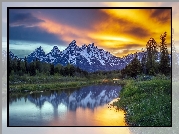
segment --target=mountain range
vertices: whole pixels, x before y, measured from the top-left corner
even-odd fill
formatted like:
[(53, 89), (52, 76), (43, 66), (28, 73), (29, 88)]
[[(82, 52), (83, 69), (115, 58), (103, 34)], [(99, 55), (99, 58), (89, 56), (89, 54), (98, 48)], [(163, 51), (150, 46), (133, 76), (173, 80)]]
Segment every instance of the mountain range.
[[(88, 45), (83, 45), (80, 47), (76, 45), (76, 41), (74, 39), (68, 46), (65, 50), (61, 51), (59, 50), (57, 46), (54, 46), (53, 48), (49, 53), (45, 54), (45, 53), (41, 46), (36, 49), (30, 54), (26, 57), (28, 62), (32, 62), (34, 60), (39, 59), (40, 61), (50, 63), (55, 65), (60, 64), (64, 66), (68, 64), (72, 64), (84, 70), (89, 72), (102, 71), (106, 71), (119, 70), (125, 68), (126, 65), (130, 63), (135, 56), (137, 54), (139, 60), (141, 61), (142, 58), (144, 54), (144, 52), (137, 52), (139, 53), (133, 54), (129, 54), (121, 58), (122, 57), (117, 57), (113, 55), (109, 52), (102, 49), (100, 49), (92, 43)], [(15, 56), (10, 50), (9, 55), (12, 58), (17, 58), (19, 57)], [(159, 55), (157, 60), (159, 60)]]

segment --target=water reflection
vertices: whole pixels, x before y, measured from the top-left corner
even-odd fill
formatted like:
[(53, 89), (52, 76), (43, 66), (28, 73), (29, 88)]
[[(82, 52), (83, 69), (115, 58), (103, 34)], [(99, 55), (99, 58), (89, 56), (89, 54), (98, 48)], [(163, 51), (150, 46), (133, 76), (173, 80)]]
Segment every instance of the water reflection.
[[(102, 125), (114, 125), (114, 123), (106, 124), (110, 119), (114, 119), (119, 120), (119, 118), (123, 117), (124, 114), (121, 110), (121, 113), (117, 114), (111, 113), (107, 107), (107, 103), (118, 97), (121, 88), (120, 86), (104, 85), (94, 85), (92, 86), (84, 87), (80, 89), (69, 89), (54, 91), (42, 92), (38, 93), (28, 94), (22, 97), (23, 96), (10, 97), (9, 104), (9, 119), (10, 125), (22, 125), (35, 126), (46, 125), (51, 126), (55, 125), (76, 126), (80, 126), (87, 125), (91, 126)], [(122, 122), (116, 121), (115, 125), (125, 125), (122, 118)], [(111, 114), (111, 118), (105, 118), (110, 116), (108, 115)]]

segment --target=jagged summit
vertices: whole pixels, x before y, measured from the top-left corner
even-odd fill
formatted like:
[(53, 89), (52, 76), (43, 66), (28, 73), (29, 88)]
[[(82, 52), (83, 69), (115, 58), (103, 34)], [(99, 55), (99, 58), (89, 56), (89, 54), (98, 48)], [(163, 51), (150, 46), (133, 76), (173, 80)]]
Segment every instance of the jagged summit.
[(35, 49), (38, 51), (43, 51), (42, 47), (41, 46)]
[(87, 47), (87, 48), (92, 49), (96, 49), (98, 47), (93, 44), (95, 43), (90, 43)]
[(91, 47), (94, 47), (94, 43), (91, 43), (87, 46)]
[[(32, 62), (34, 59), (38, 58), (40, 61), (55, 64), (53, 65), (60, 64), (66, 66), (67, 64), (71, 64), (89, 72), (100, 71), (105, 71), (118, 70), (122, 69), (132, 61), (132, 60), (135, 56), (135, 54), (130, 54), (126, 56), (122, 57), (124, 58), (117, 57), (113, 55), (109, 52), (102, 49), (100, 49), (92, 43), (91, 43), (88, 45), (85, 44), (80, 47), (76, 45), (76, 41), (74, 39), (65, 50), (61, 51), (59, 50), (57, 46), (54, 46), (50, 52), (46, 54), (45, 53), (42, 48), (41, 46), (29, 55), (27, 56), (27, 60), (28, 62)], [(140, 59), (141, 61), (143, 54), (143, 52), (139, 52), (140, 53), (137, 53), (139, 61)], [(9, 52), (9, 54), (12, 58), (14, 56), (12, 52)]]
[(41, 45), (39, 48), (40, 49), (42, 49)]
[(73, 43), (71, 44), (76, 44), (76, 40), (74, 40), (69, 44)]
[(69, 45), (67, 48), (72, 48), (72, 49), (76, 47), (77, 47), (76, 42), (74, 39)]
[(82, 48), (83, 49), (87, 47), (87, 45), (86, 44), (82, 45), (81, 49)]
[(40, 59), (38, 60), (43, 61), (43, 59), (45, 55), (45, 53), (41, 46), (37, 48), (32, 52), (32, 53), (27, 56), (27, 61), (30, 62), (35, 61), (33, 60)]
[(58, 46), (54, 46), (53, 49), (53, 50), (58, 49)]
[(60, 53), (60, 49), (59, 51), (58, 46), (54, 46), (52, 50), (51, 51), (53, 54), (58, 53)]

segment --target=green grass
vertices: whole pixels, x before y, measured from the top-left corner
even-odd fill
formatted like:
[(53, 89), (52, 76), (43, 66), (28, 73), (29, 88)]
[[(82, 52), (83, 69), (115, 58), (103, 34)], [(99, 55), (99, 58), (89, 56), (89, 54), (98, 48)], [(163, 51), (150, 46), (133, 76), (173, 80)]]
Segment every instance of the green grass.
[(103, 79), (91, 79), (76, 77), (68, 77), (50, 76), (25, 76), (21, 77), (17, 76), (13, 76), (17, 78), (16, 79), (14, 82), (14, 78), (11, 78), (10, 85), (10, 91), (13, 92), (33, 91), (56, 90), (60, 89), (75, 88), (81, 87), (92, 84), (98, 84), (103, 83)]
[(35, 84), (44, 83), (59, 82), (74, 81), (84, 81), (88, 78), (82, 77), (74, 77), (66, 76), (68, 77), (57, 76), (53, 75), (55, 76), (44, 76), (46, 75), (42, 76), (44, 75), (40, 76), (32, 76), (26, 75), (22, 76), (14, 75), (15, 76), (10, 76), (9, 79), (10, 84), (12, 85), (27, 84)]
[(127, 125), (132, 126), (171, 126), (171, 82), (170, 80), (152, 79), (154, 80), (146, 81), (128, 81), (127, 83), (121, 91), (120, 94), (120, 100), (116, 102), (114, 102), (114, 104), (118, 109), (122, 109), (126, 112), (125, 117), (125, 118)]

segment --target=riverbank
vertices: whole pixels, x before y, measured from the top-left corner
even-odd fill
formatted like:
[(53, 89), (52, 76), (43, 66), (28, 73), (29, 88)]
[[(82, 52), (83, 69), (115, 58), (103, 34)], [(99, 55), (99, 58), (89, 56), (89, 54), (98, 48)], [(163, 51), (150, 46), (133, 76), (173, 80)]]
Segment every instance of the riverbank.
[(49, 76), (14, 76), (12, 79), (10, 76), (9, 86), (9, 90), (11, 93), (14, 92), (26, 92), (37, 91), (35, 92), (41, 91), (56, 90), (73, 88), (77, 88), (89, 85), (100, 84), (119, 84), (123, 85), (127, 82), (125, 80), (121, 80), (115, 83), (114, 83), (112, 79), (100, 78), (95, 78), (77, 77), (71, 77)]
[(135, 80), (128, 81), (121, 91), (119, 96), (120, 98), (119, 100), (113, 103), (113, 105), (117, 106), (118, 109), (121, 109), (125, 111), (125, 120), (128, 126), (171, 126), (171, 116), (172, 112), (171, 101), (171, 92), (172, 94), (171, 87), (171, 80), (163, 79), (151, 79), (153, 80), (143, 81), (133, 81)]
[(54, 82), (48, 83), (44, 84), (46, 83), (32, 84), (20, 84), (14, 85), (12, 86), (11, 84), (10, 88), (10, 92), (21, 92), (25, 91), (23, 92), (34, 91), (47, 91), (52, 89), (55, 90), (70, 88), (76, 88), (89, 85), (92, 84), (96, 84), (100, 83), (100, 80), (96, 81), (86, 81), (88, 82), (82, 81), (80, 82), (76, 81), (78, 82), (73, 81), (63, 82)]

